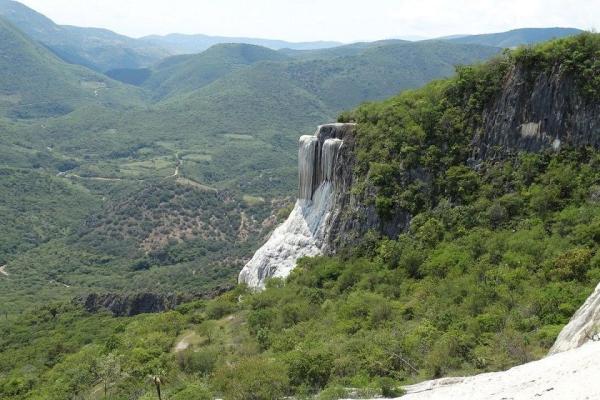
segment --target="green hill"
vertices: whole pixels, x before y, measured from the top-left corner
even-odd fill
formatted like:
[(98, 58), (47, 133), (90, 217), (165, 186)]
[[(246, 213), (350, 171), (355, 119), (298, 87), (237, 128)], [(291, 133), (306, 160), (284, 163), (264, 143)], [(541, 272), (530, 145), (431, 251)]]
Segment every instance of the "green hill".
[(16, 1), (8, 0), (0, 0), (0, 16), (5, 18), (33, 39), (43, 44), (64, 60), (70, 63), (82, 65), (100, 72), (118, 68), (137, 68), (150, 65), (169, 55), (168, 51), (104, 29), (75, 27), (58, 25), (43, 15)]
[(2, 231), (2, 241), (0, 247), (0, 265), (5, 264), (11, 256), (37, 246), (57, 237), (61, 237), (75, 228), (86, 215), (99, 204), (99, 200), (83, 187), (61, 179), (27, 169), (0, 168), (0, 218), (3, 222)]
[(187, 35), (174, 33), (163, 36), (153, 35), (141, 38), (140, 41), (151, 45), (163, 47), (175, 54), (189, 54), (198, 53), (206, 50), (215, 45), (229, 43), (248, 44), (265, 47), (275, 50), (282, 49), (290, 49), (305, 50), (335, 47), (341, 45), (341, 43), (328, 41), (306, 42), (290, 42), (279, 40), (275, 40), (244, 37), (231, 37), (213, 36), (198, 34)]
[(383, 99), (403, 90), (418, 87), (434, 79), (451, 75), (456, 65), (476, 63), (487, 59), (498, 53), (498, 49), (492, 47), (473, 45), (457, 45), (441, 42), (395, 42), (387, 44), (368, 46), (355, 55), (312, 60), (289, 64), (286, 70), (289, 79), (317, 96), (335, 112), (351, 107), (362, 102)]
[(246, 66), (262, 61), (281, 61), (288, 58), (284, 55), (264, 47), (245, 44), (223, 44), (214, 46), (200, 54), (188, 56), (179, 56), (167, 59), (158, 64), (153, 70), (151, 77), (142, 85), (152, 92), (154, 96), (160, 98), (193, 91)]
[(3, 55), (0, 61), (0, 111), (16, 118), (26, 118), (67, 114), (82, 104), (90, 103), (105, 104), (115, 103), (130, 104), (136, 103), (139, 93), (134, 90), (127, 90), (120, 84), (84, 68), (67, 64), (40, 45), (34, 42), (6, 21), (0, 18), (0, 51)]
[[(188, 177), (211, 186), (245, 191), (257, 188), (258, 192), (281, 195), (293, 192), (295, 184), (295, 149), (298, 132), (309, 132), (319, 123), (332, 119), (342, 109), (390, 95), (407, 88), (414, 88), (436, 78), (451, 74), (455, 65), (483, 60), (497, 53), (498, 48), (437, 42), (422, 43), (393, 42), (386, 45), (367, 47), (358, 55), (307, 60), (295, 60), (263, 47), (233, 44), (216, 46), (199, 55), (169, 58), (154, 68), (152, 75), (143, 85), (150, 97), (162, 100), (146, 106), (129, 109), (100, 109), (96, 106), (79, 108), (66, 117), (46, 121), (46, 132), (53, 137), (54, 154), (72, 154), (84, 160), (74, 173), (86, 175), (130, 179), (131, 169), (122, 167), (131, 163), (130, 157), (136, 157), (138, 162), (158, 162), (166, 156), (189, 153), (195, 159), (184, 162), (183, 171)], [(31, 128), (29, 139), (32, 143), (40, 142), (39, 133)], [(138, 169), (145, 177), (151, 174), (164, 175), (160, 170)], [(138, 154), (137, 149), (143, 149), (145, 154)]]
[[(503, 91), (512, 90), (503, 85), (515, 69), (527, 69), (532, 83), (558, 78), (567, 94), (580, 96), (582, 107), (597, 107), (600, 90), (599, 80), (582, 80), (581, 76), (598, 76), (600, 35), (586, 35), (507, 53), (487, 64), (460, 68), (456, 76), (344, 113), (339, 120), (357, 122), (352, 194), (367, 193), (365, 198), (356, 197), (358, 208), (375, 203), (384, 219), (390, 205), (411, 212), (411, 226), (397, 237), (385, 237), (371, 231), (340, 255), (301, 259), (288, 280), (272, 279), (263, 293), (252, 292), (241, 286), (215, 299), (185, 303), (168, 312), (124, 318), (102, 312), (91, 314), (75, 303), (50, 303), (0, 323), (0, 395), (7, 399), (93, 397), (104, 391), (116, 398), (153, 399), (157, 390), (147, 376), (160, 376), (162, 394), (171, 399), (275, 399), (289, 397), (327, 399), (391, 397), (402, 396), (402, 386), (428, 379), (502, 370), (545, 356), (558, 333), (600, 280), (600, 173), (598, 148), (576, 146), (537, 152), (520, 151), (502, 159), (482, 160), (474, 169), (469, 159), (476, 145), (473, 140), (483, 113)], [(19, 261), (26, 267), (44, 253), (50, 262), (43, 262), (49, 277), (54, 268), (71, 268), (78, 263), (54, 248)], [(132, 198), (145, 206), (161, 204), (162, 192), (152, 189)], [(91, 230), (129, 232), (107, 216), (100, 218)], [(145, 222), (125, 207), (108, 207), (104, 209), (127, 214), (136, 234)], [(185, 194), (173, 190), (163, 200), (187, 203)], [(11, 274), (12, 281), (0, 280), (1, 289), (21, 281)], [(101, 264), (104, 257), (88, 255), (87, 263)], [(177, 213), (182, 216), (196, 205), (191, 203)], [(75, 280), (86, 282), (92, 275), (75, 275)], [(586, 137), (584, 142), (597, 144), (596, 137)], [(159, 211), (143, 217), (158, 220)], [(126, 286), (133, 275), (118, 282)]]

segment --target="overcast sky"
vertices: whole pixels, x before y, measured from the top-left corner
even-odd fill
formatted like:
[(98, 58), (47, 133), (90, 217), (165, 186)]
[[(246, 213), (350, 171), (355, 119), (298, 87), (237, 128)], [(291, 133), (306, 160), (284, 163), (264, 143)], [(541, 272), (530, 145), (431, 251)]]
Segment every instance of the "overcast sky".
[(210, 0), (20, 0), (26, 4), (61, 24), (101, 27), (134, 37), (152, 34), (183, 33), (201, 33), (214, 35), (274, 38), (294, 41), (333, 40), (346, 42), (410, 36), (434, 37), (457, 34), (497, 32), (522, 27), (548, 27), (552, 26), (573, 27), (584, 29), (597, 28), (600, 21), (600, 0)]

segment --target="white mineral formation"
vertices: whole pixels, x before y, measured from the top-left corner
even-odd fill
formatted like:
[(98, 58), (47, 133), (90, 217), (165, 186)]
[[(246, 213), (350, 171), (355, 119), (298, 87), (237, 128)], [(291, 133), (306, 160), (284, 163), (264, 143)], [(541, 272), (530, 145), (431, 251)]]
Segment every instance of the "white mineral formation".
[(600, 379), (598, 379), (598, 371), (600, 364), (600, 342), (590, 342), (579, 348), (547, 357), (541, 360), (525, 364), (503, 372), (489, 373), (463, 378), (447, 378), (425, 382), (404, 388), (408, 393), (399, 400), (553, 400), (589, 400), (600, 399)]
[(275, 277), (286, 278), (295, 267), (298, 259), (305, 256), (313, 256), (321, 254), (324, 239), (327, 233), (328, 220), (332, 209), (335, 186), (334, 173), (339, 151), (344, 142), (335, 136), (336, 130), (343, 127), (343, 123), (320, 126), (314, 136), (302, 136), (299, 141), (299, 197), (292, 212), (286, 221), (274, 231), (267, 242), (259, 249), (245, 266), (239, 276), (239, 281), (255, 289), (263, 289), (268, 278)]
[[(574, 315), (568, 324), (560, 333), (549, 354), (555, 354), (577, 348), (589, 340), (589, 337), (594, 336), (598, 337), (600, 320), (600, 285), (598, 285), (592, 294)], [(600, 368), (600, 359), (598, 365)]]

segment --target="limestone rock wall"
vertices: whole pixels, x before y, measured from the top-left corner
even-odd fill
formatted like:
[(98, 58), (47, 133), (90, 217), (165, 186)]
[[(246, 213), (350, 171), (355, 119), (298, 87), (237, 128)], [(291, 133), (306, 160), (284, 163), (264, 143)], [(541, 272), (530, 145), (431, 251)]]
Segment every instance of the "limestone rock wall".
[(508, 74), (504, 82), (502, 91), (486, 109), (483, 114), (483, 121), (473, 140), (473, 158), (477, 160), (501, 158), (508, 154), (524, 151), (538, 152), (544, 149), (558, 149), (563, 145), (577, 146), (590, 145), (600, 147), (600, 104), (582, 96), (578, 90), (574, 78), (565, 73), (558, 64), (550, 72), (535, 74), (529, 69), (517, 64)]

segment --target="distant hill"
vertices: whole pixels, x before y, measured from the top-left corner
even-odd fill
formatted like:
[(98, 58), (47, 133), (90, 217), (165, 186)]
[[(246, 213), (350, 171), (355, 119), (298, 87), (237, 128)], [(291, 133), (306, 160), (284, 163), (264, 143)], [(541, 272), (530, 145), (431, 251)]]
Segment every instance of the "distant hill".
[(84, 68), (65, 63), (45, 48), (30, 39), (12, 25), (0, 18), (0, 72), (0, 112), (7, 113), (16, 118), (26, 118), (67, 114), (77, 106), (85, 103), (120, 102), (129, 103), (127, 99), (137, 97), (137, 92), (129, 90), (126, 94), (121, 85), (101, 75)]
[[(242, 82), (256, 88), (255, 99), (276, 95), (262, 90), (260, 84), (268, 79), (283, 78), (288, 82), (287, 88), (294, 91), (303, 90), (322, 102), (331, 115), (361, 102), (385, 98), (402, 90), (419, 87), (430, 80), (453, 74), (455, 65), (482, 61), (498, 53), (500, 49), (487, 46), (458, 44), (441, 41), (415, 42), (390, 41), (371, 44), (352, 45), (333, 49), (313, 51), (310, 58), (279, 62), (258, 63), (231, 76), (226, 76), (218, 82), (219, 91), (224, 91), (223, 86), (232, 87), (226, 91), (234, 93), (234, 89)], [(212, 89), (208, 87), (197, 95), (205, 96)], [(285, 99), (285, 92), (276, 94)], [(287, 114), (292, 114), (299, 111), (293, 109)]]
[(137, 68), (150, 65), (171, 54), (162, 48), (152, 46), (134, 39), (103, 29), (57, 25), (47, 17), (18, 2), (9, 0), (0, 0), (0, 16), (5, 18), (33, 39), (42, 43), (64, 60), (71, 63), (82, 65), (100, 72), (120, 68)]
[(285, 48), (299, 50), (307, 50), (336, 47), (342, 45), (342, 43), (330, 41), (304, 42), (289, 42), (280, 40), (240, 37), (211, 36), (200, 34), (188, 35), (182, 34), (171, 34), (163, 36), (154, 35), (141, 38), (140, 41), (151, 45), (163, 47), (174, 54), (189, 54), (201, 52), (217, 44), (230, 43), (243, 43), (266, 47), (272, 49), (277, 50)]
[(410, 43), (409, 41), (394, 39), (389, 39), (387, 40), (383, 40), (371, 42), (360, 42), (338, 46), (336, 47), (323, 49), (303, 50), (293, 49), (287, 48), (279, 50), (282, 53), (291, 57), (304, 60), (313, 59), (319, 59), (346, 56), (352, 56), (360, 54), (367, 49), (385, 46), (393, 44)]
[(504, 48), (508, 48), (537, 43), (557, 38), (576, 35), (582, 32), (582, 30), (573, 28), (527, 28), (512, 30), (506, 32), (487, 34), (442, 38), (456, 43), (471, 44), (476, 44), (492, 46)]
[(262, 61), (283, 61), (289, 59), (285, 55), (264, 47), (245, 44), (220, 44), (212, 47), (206, 51), (197, 55), (177, 56), (165, 60), (156, 66), (150, 79), (144, 83), (144, 87), (152, 91), (154, 96), (159, 98), (178, 93), (189, 92), (202, 87), (243, 67)]

